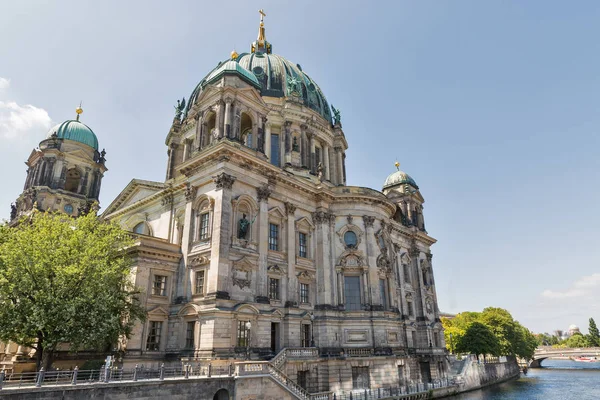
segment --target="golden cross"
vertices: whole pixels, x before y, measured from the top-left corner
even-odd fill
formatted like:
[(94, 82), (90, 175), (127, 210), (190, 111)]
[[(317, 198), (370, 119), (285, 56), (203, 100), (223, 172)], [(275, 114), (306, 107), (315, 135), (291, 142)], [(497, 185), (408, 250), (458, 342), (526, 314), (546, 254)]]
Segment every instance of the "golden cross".
[(260, 22), (262, 23), (263, 21), (263, 17), (267, 15), (265, 14), (263, 9), (260, 9), (259, 12), (260, 16), (261, 14), (261, 18)]

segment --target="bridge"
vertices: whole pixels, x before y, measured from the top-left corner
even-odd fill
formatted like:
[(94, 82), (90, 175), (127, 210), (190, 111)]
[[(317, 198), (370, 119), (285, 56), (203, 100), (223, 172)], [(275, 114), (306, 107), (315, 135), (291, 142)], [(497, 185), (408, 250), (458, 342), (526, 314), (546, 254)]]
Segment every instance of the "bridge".
[(542, 368), (541, 362), (548, 358), (558, 358), (581, 357), (598, 357), (600, 360), (600, 347), (582, 348), (554, 348), (550, 346), (544, 346), (536, 349), (536, 351), (532, 359), (529, 364), (529, 368)]

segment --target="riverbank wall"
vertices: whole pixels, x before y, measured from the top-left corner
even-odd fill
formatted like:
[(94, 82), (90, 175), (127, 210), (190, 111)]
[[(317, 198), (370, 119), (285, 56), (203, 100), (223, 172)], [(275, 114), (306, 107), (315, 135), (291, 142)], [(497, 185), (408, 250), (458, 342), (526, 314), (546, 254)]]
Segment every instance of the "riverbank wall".
[(520, 377), (520, 370), (516, 358), (511, 356), (500, 357), (489, 362), (484, 362), (478, 359), (474, 356), (470, 356), (462, 360), (455, 380), (457, 384), (457, 391), (461, 393), (479, 389), (510, 380)]

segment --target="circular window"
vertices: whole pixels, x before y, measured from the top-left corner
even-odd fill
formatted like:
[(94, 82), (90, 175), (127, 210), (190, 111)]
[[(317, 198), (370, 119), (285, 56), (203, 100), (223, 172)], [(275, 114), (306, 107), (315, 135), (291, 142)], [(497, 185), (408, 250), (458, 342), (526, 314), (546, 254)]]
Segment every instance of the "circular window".
[(344, 241), (347, 247), (354, 248), (357, 246), (357, 238), (356, 234), (352, 231), (347, 231), (344, 235)]
[(72, 214), (73, 210), (73, 206), (70, 204), (66, 204), (64, 207), (64, 211), (68, 214)]
[(262, 75), (264, 72), (263, 68), (259, 66), (257, 66), (253, 68), (253, 73), (256, 75)]
[(314, 84), (312, 83), (311, 82), (308, 86), (308, 89), (312, 92), (314, 92), (316, 88)]

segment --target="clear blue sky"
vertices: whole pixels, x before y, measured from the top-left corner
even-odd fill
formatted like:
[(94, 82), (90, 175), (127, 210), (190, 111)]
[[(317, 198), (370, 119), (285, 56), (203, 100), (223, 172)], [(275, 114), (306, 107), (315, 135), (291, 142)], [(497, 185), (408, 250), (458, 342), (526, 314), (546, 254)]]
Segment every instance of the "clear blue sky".
[(330, 102), (342, 111), (342, 122), (350, 146), (347, 161), (349, 184), (380, 189), (396, 158), (419, 185), (425, 198), (426, 229), (440, 241), (432, 248), (440, 308), (448, 313), (494, 306), (507, 308), (516, 318), (535, 331), (564, 329), (573, 322), (586, 331), (590, 315), (600, 321), (600, 222), (599, 205), (600, 47), (600, 1), (513, 1), (286, 1), (267, 0), (215, 2), (93, 1), (4, 1), (0, 15), (0, 219), (9, 216), (9, 204), (20, 194), (25, 176), (24, 161), (52, 124), (75, 117), (74, 108), (83, 99), (83, 121), (94, 129), (107, 153), (107, 167), (100, 200), (105, 208), (132, 178), (164, 180), (166, 162), (165, 138), (173, 117), (176, 100), (188, 95), (199, 81), (234, 49), (247, 52), (257, 33), (259, 7), (265, 8), (267, 36), (275, 52), (299, 64), (320, 86)]

